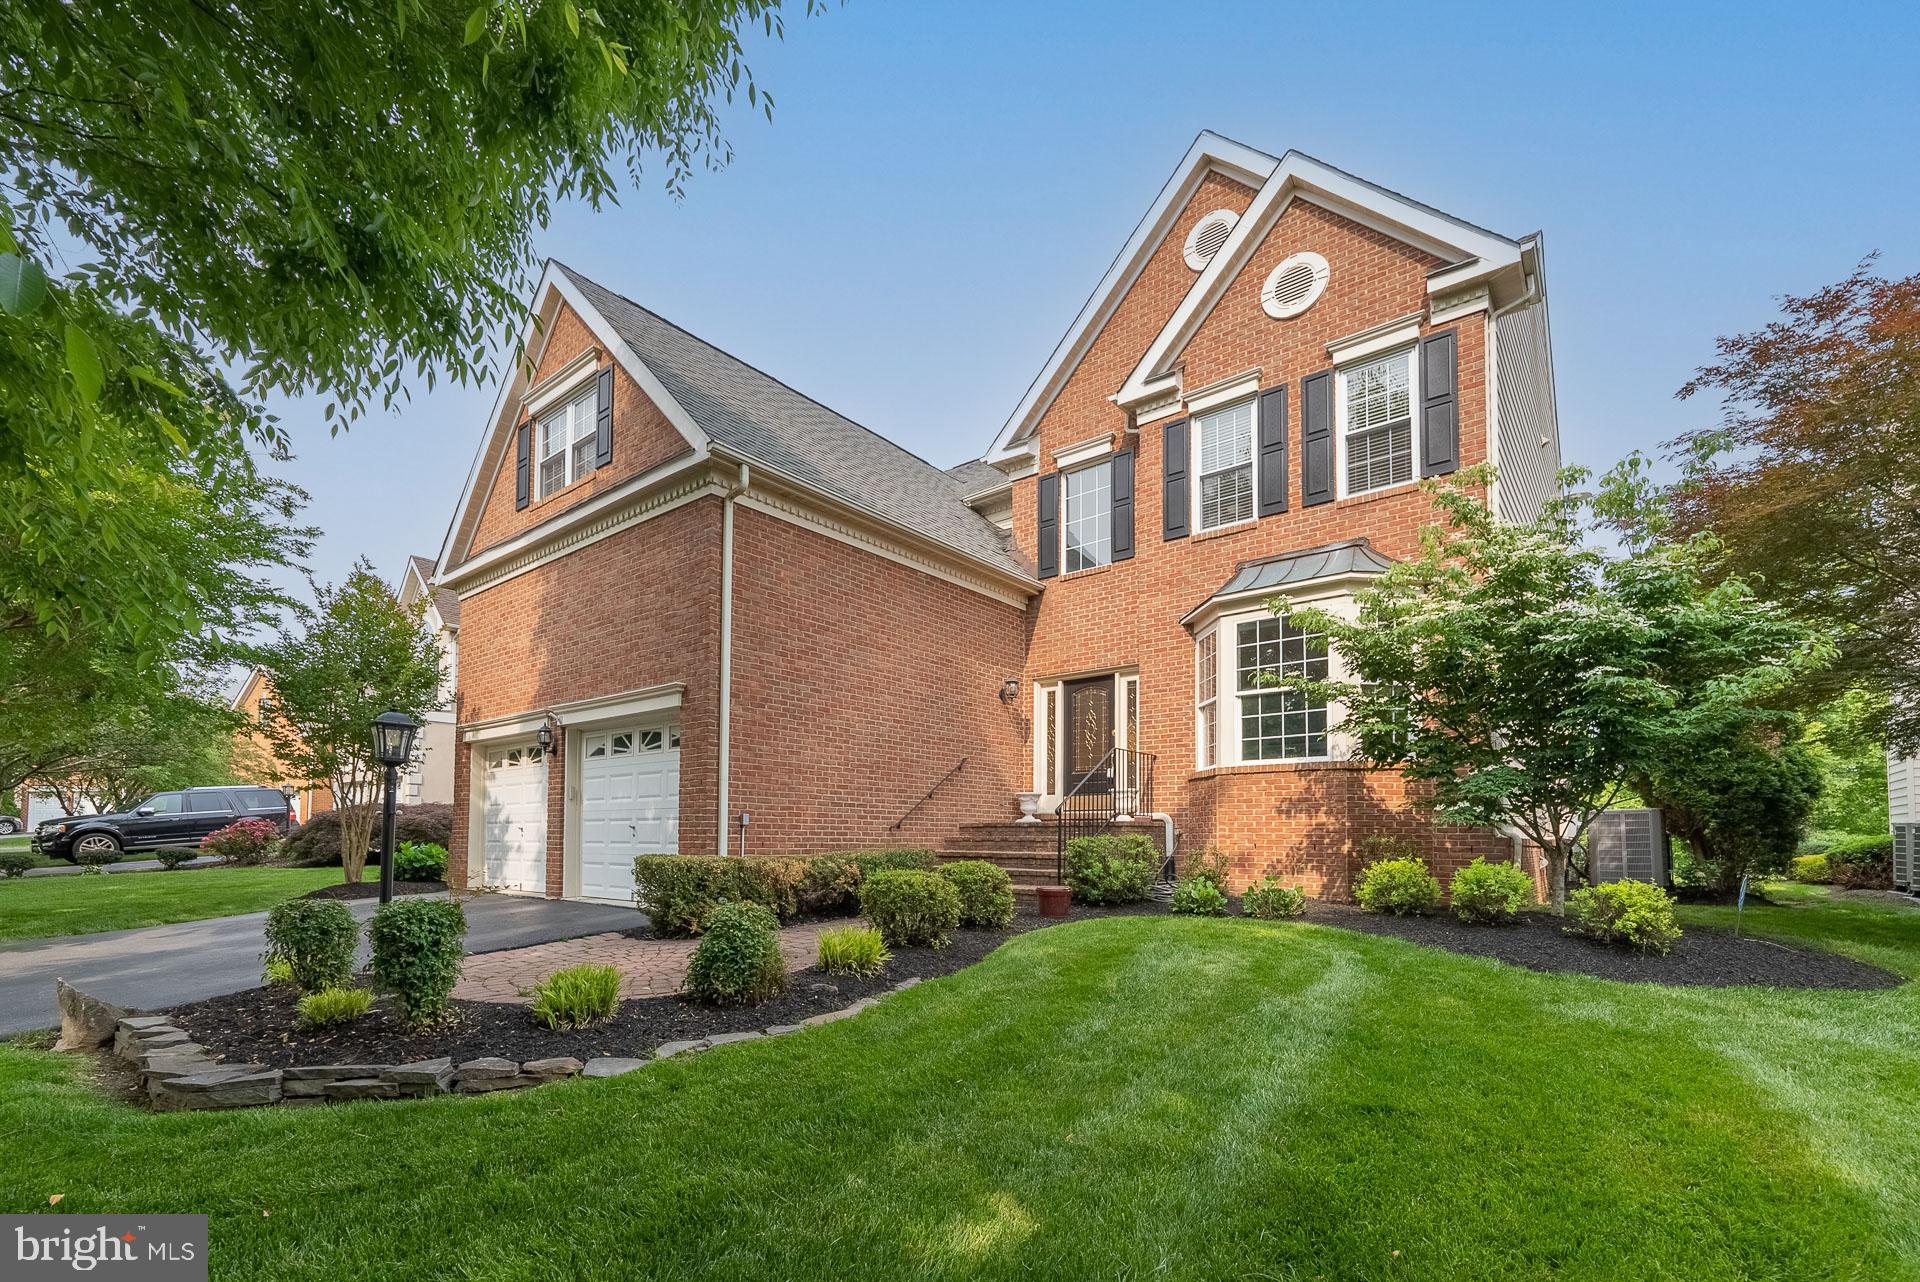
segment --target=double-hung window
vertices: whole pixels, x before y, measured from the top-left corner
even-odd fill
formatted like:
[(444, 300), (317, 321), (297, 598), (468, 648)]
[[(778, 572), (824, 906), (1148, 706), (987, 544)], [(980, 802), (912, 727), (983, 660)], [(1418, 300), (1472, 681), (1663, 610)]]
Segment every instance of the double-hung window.
[(538, 494), (542, 497), (565, 488), (593, 470), (596, 450), (595, 430), (596, 393), (591, 384), (584, 393), (542, 417), (538, 423)]
[(1218, 758), (1218, 632), (1210, 629), (1199, 637), (1197, 652), (1197, 686), (1196, 693), (1199, 743), (1198, 764), (1203, 769), (1216, 766)]
[(1285, 618), (1266, 617), (1234, 623), (1234, 675), (1239, 708), (1240, 760), (1247, 761), (1325, 758), (1328, 754), (1328, 708), (1325, 700), (1302, 691), (1275, 689), (1270, 681), (1294, 679), (1326, 680), (1329, 673), (1328, 649), (1325, 634), (1304, 631)]
[(1112, 556), (1112, 461), (1109, 459), (1065, 473), (1063, 478), (1064, 518), (1064, 568), (1067, 573), (1111, 563)]
[(1409, 348), (1342, 370), (1342, 436), (1345, 464), (1345, 492), (1350, 496), (1414, 480), (1414, 445), (1412, 399), (1414, 349)]
[(1207, 530), (1253, 519), (1255, 515), (1253, 469), (1254, 447), (1254, 402), (1251, 398), (1193, 417), (1193, 433), (1197, 447), (1198, 529)]

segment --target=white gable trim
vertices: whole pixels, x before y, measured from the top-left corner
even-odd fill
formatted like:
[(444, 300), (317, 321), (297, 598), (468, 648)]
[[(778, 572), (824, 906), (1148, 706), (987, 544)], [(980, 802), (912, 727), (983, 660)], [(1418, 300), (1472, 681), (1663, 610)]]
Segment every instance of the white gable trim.
[(1207, 172), (1216, 169), (1250, 187), (1261, 188), (1278, 163), (1273, 156), (1205, 131), (1198, 136), (1081, 309), (984, 456), (990, 464), (1020, 458), (1024, 452), (1019, 446), (1031, 433), (1164, 238)]
[(512, 361), (510, 375), (503, 380), (440, 553), (434, 578), (443, 580), (451, 567), (466, 558), (477, 522), (510, 452), (511, 438), (521, 404), (527, 399), (529, 370), (537, 367), (562, 302), (571, 307), (617, 365), (627, 373), (688, 443), (697, 459), (705, 456), (708, 439), (655, 375), (583, 294), (564, 266), (549, 258), (534, 294), (536, 303), (522, 339), (524, 357)]
[(1516, 242), (1478, 228), (1356, 178), (1299, 152), (1289, 151), (1278, 163), (1242, 218), (1145, 353), (1114, 399), (1124, 407), (1162, 395), (1179, 384), (1174, 362), (1293, 200), (1305, 199), (1449, 261), (1449, 268), (1428, 278), (1429, 291), (1451, 290), (1518, 264), (1522, 247)]

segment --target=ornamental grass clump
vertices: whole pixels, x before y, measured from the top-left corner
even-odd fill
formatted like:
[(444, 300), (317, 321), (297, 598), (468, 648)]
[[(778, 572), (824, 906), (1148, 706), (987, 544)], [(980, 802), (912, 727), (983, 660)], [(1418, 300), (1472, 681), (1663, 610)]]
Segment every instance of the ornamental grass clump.
[(292, 899), (270, 908), (265, 927), (266, 950), (265, 961), (269, 977), (282, 972), (294, 987), (305, 993), (344, 987), (352, 976), (360, 926), (344, 903), (330, 900)]
[(1483, 857), (1476, 857), (1473, 862), (1455, 873), (1450, 884), (1450, 904), (1460, 921), (1476, 924), (1494, 924), (1512, 921), (1532, 900), (1533, 880), (1525, 871), (1512, 863), (1487, 863)]
[(959, 894), (962, 906), (960, 925), (999, 928), (1010, 924), (1014, 909), (1014, 897), (1010, 875), (998, 865), (982, 860), (962, 860), (941, 865), (938, 873), (951, 883)]
[(372, 1005), (372, 992), (359, 988), (328, 988), (301, 996), (297, 1003), (299, 1024), (305, 1029), (314, 1029), (352, 1022), (364, 1016)]
[(1643, 952), (1666, 954), (1682, 934), (1674, 914), (1674, 902), (1663, 888), (1648, 882), (1626, 880), (1577, 889), (1568, 897), (1566, 930), (1606, 942), (1629, 945)]
[(822, 970), (830, 974), (845, 974), (871, 976), (879, 973), (892, 956), (880, 931), (869, 927), (849, 926), (825, 931), (818, 938), (818, 962)]
[(696, 1000), (714, 1006), (741, 1006), (758, 1004), (778, 994), (786, 986), (787, 976), (777, 937), (778, 920), (762, 905), (746, 902), (732, 902), (719, 905), (711, 914), (690, 963), (684, 989)]
[(372, 948), (372, 975), (379, 986), (394, 996), (398, 1015), (410, 1027), (421, 1028), (439, 1021), (445, 1014), (463, 962), (466, 919), (459, 903), (418, 896), (385, 904), (374, 914), (368, 930)]
[(1404, 915), (1429, 912), (1440, 899), (1440, 885), (1421, 860), (1409, 858), (1389, 858), (1370, 864), (1362, 873), (1356, 891), (1356, 899), (1365, 911)]
[(612, 1018), (618, 1009), (620, 972), (612, 966), (584, 963), (555, 971), (539, 982), (531, 991), (530, 1014), (549, 1029), (583, 1029)]
[(1242, 897), (1242, 907), (1246, 916), (1267, 920), (1278, 920), (1296, 917), (1305, 912), (1308, 896), (1303, 888), (1285, 886), (1271, 875), (1248, 887)]
[(887, 943), (893, 947), (914, 946), (939, 947), (947, 943), (951, 932), (959, 924), (963, 910), (962, 898), (951, 881), (935, 873), (893, 868), (873, 874), (862, 886), (860, 897), (862, 914), (880, 930)]

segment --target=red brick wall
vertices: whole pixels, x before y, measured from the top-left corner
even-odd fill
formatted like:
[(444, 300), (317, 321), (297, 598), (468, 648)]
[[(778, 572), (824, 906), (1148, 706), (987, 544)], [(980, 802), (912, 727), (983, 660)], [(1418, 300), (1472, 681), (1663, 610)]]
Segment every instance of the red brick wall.
[[(1003, 681), (1023, 668), (1025, 611), (771, 515), (742, 507), (736, 509), (730, 810), (750, 812), (749, 851), (819, 850), (873, 844), (921, 844), (942, 839), (963, 822), (1017, 816), (1014, 794), (1028, 786), (1027, 695), (1008, 704), (998, 697)], [(901, 829), (892, 828), (962, 757), (968, 760)]]
[[(1301, 505), (1298, 387), (1301, 377), (1329, 367), (1325, 343), (1424, 308), (1426, 274), (1438, 260), (1320, 207), (1297, 200), (1280, 218), (1182, 354), (1184, 387), (1194, 388), (1259, 367), (1263, 386), (1291, 385), (1289, 513), (1226, 530), (1173, 541), (1162, 540), (1162, 428), (1174, 415), (1126, 434), (1124, 415), (1108, 399), (1157, 333), (1194, 276), (1180, 258), (1184, 229), (1219, 202), (1204, 191), (1187, 209), (1140, 279), (1039, 424), (1039, 470), (1053, 471), (1052, 452), (1107, 430), (1137, 449), (1135, 500), (1136, 554), (1132, 560), (1049, 580), (1035, 608), (1027, 680), (1138, 666), (1143, 749), (1157, 755), (1156, 802), (1177, 821), (1183, 854), (1217, 845), (1230, 858), (1239, 884), (1269, 870), (1289, 875), (1326, 895), (1346, 892), (1350, 846), (1371, 833), (1396, 833), (1414, 839), (1442, 866), (1506, 848), (1500, 838), (1437, 828), (1413, 809), (1399, 776), (1332, 767), (1264, 764), (1213, 773), (1194, 769), (1194, 644), (1179, 619), (1223, 585), (1240, 562), (1364, 535), (1389, 556), (1411, 555), (1434, 510), (1413, 486), (1308, 508)], [(1309, 248), (1327, 257), (1330, 271), (1326, 294), (1301, 317), (1276, 322), (1261, 309), (1257, 292), (1271, 268), (1286, 255)], [(1462, 465), (1485, 460), (1485, 326), (1476, 314), (1442, 327), (1458, 331)], [(1035, 548), (1037, 479), (1026, 478), (1014, 484), (1015, 543), (1030, 556)]]
[[(476, 527), (470, 555), (479, 553), (569, 509), (642, 472), (691, 451), (685, 439), (624, 371), (615, 369), (614, 388), (613, 460), (563, 489), (541, 498), (537, 496), (538, 441), (536, 428), (534, 495), (526, 509), (515, 508), (516, 447), (510, 436)], [(597, 343), (580, 316), (563, 304), (555, 317), (533, 386), (556, 373)], [(599, 364), (606, 365), (610, 358), (602, 351)]]
[[(463, 599), (459, 715), (461, 723), (542, 710), (555, 704), (674, 682), (685, 685), (682, 707), (681, 849), (691, 852), (716, 849), (720, 536), (721, 500), (708, 496), (619, 532), (557, 560)], [(557, 736), (549, 764), (548, 892), (560, 895), (563, 863), (565, 772), (564, 740)], [(462, 878), (468, 865), (469, 746), (462, 742), (456, 752), (454, 850), (450, 852), (451, 875)]]

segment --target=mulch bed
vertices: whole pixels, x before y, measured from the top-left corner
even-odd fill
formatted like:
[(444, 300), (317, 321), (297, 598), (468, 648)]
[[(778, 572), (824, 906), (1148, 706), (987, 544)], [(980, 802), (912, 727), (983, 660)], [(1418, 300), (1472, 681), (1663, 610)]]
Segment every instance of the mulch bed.
[(1448, 915), (1398, 917), (1368, 913), (1347, 905), (1312, 902), (1304, 920), (1370, 934), (1391, 936), (1462, 954), (1492, 958), (1535, 971), (1580, 974), (1624, 982), (1717, 987), (1754, 985), (1767, 987), (1870, 990), (1896, 987), (1905, 981), (1900, 976), (1841, 954), (1802, 948), (1712, 928), (1689, 926), (1668, 955), (1651, 955), (1565, 933), (1560, 920), (1543, 913), (1524, 914), (1515, 924), (1500, 926), (1467, 925)]
[[(377, 878), (352, 884), (343, 882), (318, 888), (305, 894), (300, 898), (338, 900), (358, 900), (379, 898), (380, 884)], [(402, 881), (394, 883), (395, 896), (443, 892), (448, 889), (444, 881)]]
[[(524, 1061), (557, 1056), (648, 1056), (660, 1044), (800, 1022), (809, 1016), (843, 1009), (862, 997), (875, 996), (907, 978), (935, 979), (976, 963), (1014, 935), (1058, 922), (1022, 911), (1005, 930), (961, 929), (944, 949), (898, 948), (882, 975), (871, 979), (829, 975), (812, 968), (791, 973), (787, 990), (772, 1001), (751, 1008), (713, 1009), (676, 997), (629, 999), (610, 1022), (585, 1030), (549, 1030), (535, 1022), (524, 1005), (454, 1000), (449, 1022), (426, 1032), (410, 1032), (391, 1015), (387, 999), (379, 999), (370, 1014), (349, 1025), (309, 1032), (297, 1028), (296, 995), (286, 988), (254, 988), (178, 1007), (165, 1013), (218, 1060), (282, 1067), (331, 1063), (399, 1064), (448, 1055), (456, 1063), (489, 1055)], [(1067, 921), (1128, 911), (1075, 908)], [(1149, 904), (1130, 911), (1164, 911), (1163, 906)]]

